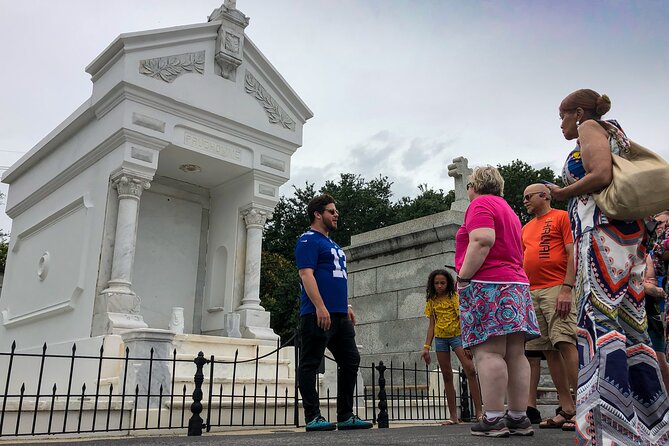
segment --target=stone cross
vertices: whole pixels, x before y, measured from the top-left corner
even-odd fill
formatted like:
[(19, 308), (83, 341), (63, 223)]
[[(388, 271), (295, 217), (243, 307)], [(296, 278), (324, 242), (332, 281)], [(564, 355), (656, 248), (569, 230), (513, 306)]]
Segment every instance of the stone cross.
[(472, 174), (473, 170), (468, 167), (468, 162), (467, 158), (461, 157), (457, 157), (452, 160), (452, 164), (448, 164), (448, 175), (454, 178), (455, 184), (454, 190), (455, 196), (455, 200), (451, 205), (451, 210), (464, 212), (469, 204), (469, 199), (467, 193), (467, 189), (466, 185), (469, 177)]
[(224, 2), (224, 6), (229, 9), (236, 9), (236, 0), (225, 0)]

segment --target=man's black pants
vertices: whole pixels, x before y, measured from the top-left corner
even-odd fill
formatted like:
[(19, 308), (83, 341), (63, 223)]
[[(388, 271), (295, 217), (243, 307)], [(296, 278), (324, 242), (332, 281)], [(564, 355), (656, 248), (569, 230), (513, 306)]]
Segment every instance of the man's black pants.
[(317, 319), (315, 314), (306, 315), (301, 317), (300, 322), (301, 348), (299, 362), (298, 381), (307, 423), (320, 415), (319, 398), (316, 389), (316, 375), (325, 351), (326, 347), (331, 351), (338, 366), (337, 391), (337, 421), (347, 421), (353, 414), (353, 397), (360, 360), (360, 356), (355, 341), (355, 331), (347, 313), (331, 313), (331, 326), (329, 330), (325, 331), (317, 326)]

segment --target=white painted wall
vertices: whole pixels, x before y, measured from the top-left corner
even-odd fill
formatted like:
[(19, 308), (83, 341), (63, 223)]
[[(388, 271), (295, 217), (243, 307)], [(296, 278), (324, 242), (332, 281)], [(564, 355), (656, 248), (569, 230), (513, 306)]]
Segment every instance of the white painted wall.
[[(96, 282), (108, 187), (108, 172), (112, 165), (117, 165), (122, 157), (123, 148), (119, 148), (64, 185), (53, 191), (44, 199), (16, 217), (13, 223), (13, 231), (0, 303), (3, 319), (0, 325), (0, 349), (6, 352), (13, 340), (17, 340), (19, 350), (42, 345), (46, 341), (53, 343), (82, 339), (90, 337)], [(45, 252), (49, 252), (48, 271), (42, 281), (38, 275), (39, 262)], [(25, 175), (21, 180), (30, 181), (32, 175)]]
[(150, 189), (143, 193), (140, 206), (138, 235), (133, 276), (133, 288), (141, 300), (141, 312), (145, 321), (150, 327), (167, 329), (172, 307), (184, 307), (185, 333), (192, 333), (193, 311), (196, 288), (196, 284), (201, 228), (202, 204), (179, 198), (167, 191), (158, 194)]

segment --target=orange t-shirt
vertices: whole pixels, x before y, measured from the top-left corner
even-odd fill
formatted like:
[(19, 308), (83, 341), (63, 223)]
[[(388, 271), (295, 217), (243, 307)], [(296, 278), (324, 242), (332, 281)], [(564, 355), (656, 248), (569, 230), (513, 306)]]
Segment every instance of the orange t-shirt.
[(522, 227), (522, 241), (524, 253), (523, 267), (529, 279), (531, 290), (551, 287), (563, 284), (566, 273), (567, 259), (566, 244), (572, 244), (573, 240), (569, 221), (568, 212), (561, 210), (553, 209), (546, 214), (535, 218)]

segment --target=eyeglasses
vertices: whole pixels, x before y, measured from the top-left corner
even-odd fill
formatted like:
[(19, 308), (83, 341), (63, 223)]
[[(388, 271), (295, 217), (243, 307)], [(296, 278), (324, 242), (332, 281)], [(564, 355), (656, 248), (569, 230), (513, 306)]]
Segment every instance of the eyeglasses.
[(322, 211), (324, 212), (328, 212), (332, 215), (339, 215), (339, 211), (335, 209), (326, 208)]
[(529, 193), (524, 195), (523, 197), (525, 201), (529, 201), (532, 196), (539, 194), (543, 197), (545, 193), (543, 192), (532, 192), (534, 193)]

